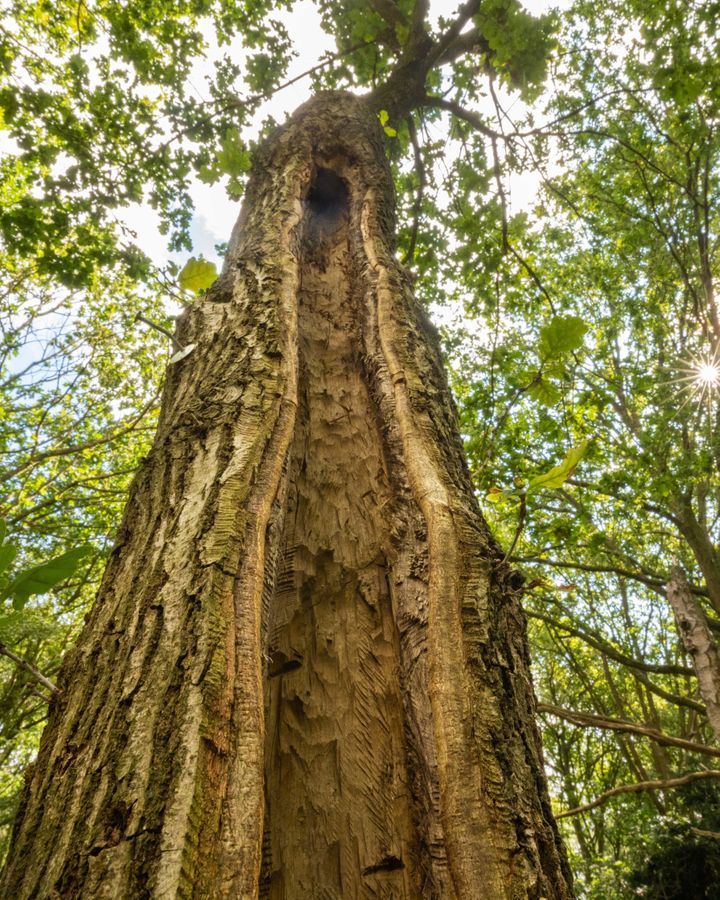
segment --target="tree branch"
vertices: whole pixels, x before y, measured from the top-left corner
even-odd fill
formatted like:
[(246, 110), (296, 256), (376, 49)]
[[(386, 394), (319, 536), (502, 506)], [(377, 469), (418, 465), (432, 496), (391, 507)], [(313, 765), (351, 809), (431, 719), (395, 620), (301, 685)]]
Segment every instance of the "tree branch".
[(207, 116), (200, 122), (176, 131), (153, 151), (153, 155), (159, 155), (173, 143), (181, 138), (191, 130), (211, 123), (218, 115), (228, 112), (233, 109), (241, 109), (247, 106), (266, 100), (290, 86), (324, 68), (333, 62), (350, 55), (359, 50), (377, 43), (378, 36), (370, 40), (357, 43), (348, 48), (329, 55), (319, 63), (278, 85), (272, 89), (252, 95), (244, 99), (234, 98)]
[(673, 610), (680, 638), (693, 661), (698, 680), (700, 694), (705, 702), (709, 720), (718, 741), (720, 741), (720, 657), (717, 644), (710, 631), (705, 614), (699, 604), (692, 595), (684, 572), (680, 566), (676, 564), (671, 571), (667, 586), (667, 595), (668, 601)]
[(432, 49), (427, 60), (430, 68), (440, 59), (444, 56), (449, 47), (451, 47), (459, 36), (465, 25), (479, 9), (480, 4), (480, 0), (468, 0), (458, 11), (456, 18), (445, 33), (441, 36)]
[(550, 625), (578, 638), (616, 662), (628, 667), (655, 674), (662, 674), (695, 677), (695, 671), (690, 667), (668, 664), (667, 665), (646, 663), (626, 655), (596, 634), (591, 634), (561, 622), (546, 614), (526, 609), (526, 615), (545, 622)]
[(714, 839), (720, 839), (720, 832), (716, 832), (697, 828), (695, 827), (691, 827), (691, 831), (695, 834), (701, 837), (706, 837)]
[(133, 431), (144, 417), (157, 402), (158, 394), (156, 393), (150, 400), (131, 421), (128, 425), (113, 432), (107, 432), (101, 437), (80, 444), (54, 448), (31, 456), (13, 469), (0, 472), (0, 477), (4, 480), (17, 476), (32, 466), (41, 463), (48, 459), (66, 456), (109, 443)]
[[(38, 670), (20, 656), (11, 651), (4, 643), (0, 642), (0, 654), (5, 656), (10, 659), (17, 665), (31, 675), (35, 680), (53, 693), (59, 692), (58, 687)], [(40, 694), (47, 703), (48, 698)]]
[[(556, 814), (554, 818), (559, 819), (589, 811), (601, 805), (612, 797), (625, 793), (635, 793), (658, 790), (667, 790), (686, 785), (702, 779), (713, 778), (720, 778), (720, 770), (703, 770), (668, 780), (653, 780), (618, 786), (600, 794), (595, 800), (569, 810)], [(714, 837), (720, 837), (720, 834), (693, 829), (697, 833), (703, 836)]]
[(416, 0), (412, 11), (411, 28), (411, 33), (415, 37), (424, 33), (425, 23), (429, 9), (429, 0)]
[[(489, 55), (491, 51), (487, 41), (477, 29), (472, 30), (458, 35), (456, 39), (449, 45), (445, 49), (441, 56), (437, 58), (436, 64), (440, 66), (450, 63), (467, 53), (473, 50), (478, 49)], [(485, 71), (490, 71), (487, 67)]]
[(368, 0), (370, 7), (386, 22), (393, 27), (398, 26), (404, 26), (408, 24), (408, 19), (402, 11), (397, 5), (394, 0)]
[[(517, 563), (537, 563), (547, 565), (556, 568), (575, 570), (596, 573), (603, 573), (612, 574), (639, 582), (651, 588), (661, 596), (665, 598), (665, 581), (659, 578), (655, 578), (617, 566), (588, 564), (577, 562), (569, 562), (538, 556), (529, 556), (527, 557), (514, 557), (509, 561)], [(707, 596), (707, 592), (701, 589), (696, 589), (692, 592), (702, 596)]]
[(421, 153), (416, 126), (411, 113), (407, 118), (409, 133), (414, 155), (415, 167), (418, 177), (418, 186), (413, 211), (413, 221), (408, 249), (402, 261), (404, 266), (412, 263), (414, 256), (424, 193), (427, 182), (426, 172)]
[(505, 135), (500, 132), (494, 130), (485, 123), (479, 114), (464, 108), (454, 101), (439, 97), (426, 95), (421, 105), (433, 108), (437, 108), (450, 112), (458, 118), (466, 122), (482, 134), (492, 139), (505, 139)]
[(525, 493), (523, 493), (520, 498), (520, 502), (518, 520), (515, 532), (510, 546), (503, 558), (500, 565), (504, 565), (512, 554), (516, 546), (524, 528), (527, 510), (526, 499)]
[(671, 736), (652, 728), (635, 724), (622, 719), (608, 718), (582, 712), (575, 711), (544, 703), (538, 703), (537, 710), (558, 717), (578, 726), (598, 728), (643, 736), (661, 745), (679, 747), (689, 752), (693, 752), (711, 756), (720, 757), (720, 749), (681, 738)]
[(156, 331), (169, 338), (173, 345), (176, 351), (182, 351), (183, 347), (177, 340), (171, 331), (163, 326), (147, 318), (142, 314), (138, 312), (135, 317), (135, 321), (143, 322)]

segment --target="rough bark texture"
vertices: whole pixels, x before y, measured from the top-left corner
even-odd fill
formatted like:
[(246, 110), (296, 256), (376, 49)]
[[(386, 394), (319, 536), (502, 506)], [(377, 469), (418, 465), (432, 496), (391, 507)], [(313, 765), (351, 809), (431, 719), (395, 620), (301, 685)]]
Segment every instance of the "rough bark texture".
[(198, 347), (170, 370), (155, 445), (139, 471), (100, 594), (76, 649), (67, 656), (37, 763), (28, 778), (2, 886), (3, 897), (484, 898), (570, 898), (570, 877), (549, 807), (537, 729), (517, 577), (506, 568), (477, 508), (434, 335), (394, 254), (392, 185), (375, 116), (359, 98), (338, 94), (317, 97), (273, 136), (259, 156), (222, 277), (180, 324), (180, 340)]
[(673, 610), (679, 634), (686, 650), (690, 654), (697, 677), (700, 694), (705, 704), (709, 721), (717, 740), (720, 741), (720, 653), (715, 639), (710, 630), (705, 614), (692, 594), (685, 573), (678, 565), (671, 570), (667, 586), (667, 598)]

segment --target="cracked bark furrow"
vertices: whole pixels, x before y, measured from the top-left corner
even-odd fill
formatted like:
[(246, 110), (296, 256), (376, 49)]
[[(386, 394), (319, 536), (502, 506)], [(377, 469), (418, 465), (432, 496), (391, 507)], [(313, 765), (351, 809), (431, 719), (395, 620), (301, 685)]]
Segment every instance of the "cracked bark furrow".
[(434, 334), (395, 259), (392, 185), (375, 114), (358, 98), (338, 94), (317, 97), (271, 137), (259, 153), (222, 276), (207, 295), (183, 315), (177, 335), (196, 350), (169, 370), (156, 442), (137, 476), (96, 604), (75, 649), (66, 657), (36, 766), (28, 774), (0, 896), (27, 898), (403, 898), (562, 900), (571, 896), (569, 874), (547, 799), (517, 580), (504, 566), (477, 507)]

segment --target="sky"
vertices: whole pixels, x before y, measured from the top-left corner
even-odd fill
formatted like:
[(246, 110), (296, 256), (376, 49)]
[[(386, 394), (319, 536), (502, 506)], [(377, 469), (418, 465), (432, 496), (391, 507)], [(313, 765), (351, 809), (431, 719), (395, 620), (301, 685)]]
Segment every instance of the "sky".
[[(172, 259), (182, 265), (191, 256), (201, 255), (220, 264), (215, 245), (228, 241), (240, 208), (240, 202), (229, 199), (222, 182), (209, 186), (196, 181), (191, 190), (195, 210), (190, 229), (193, 251), (174, 254), (168, 252), (165, 238), (159, 231), (159, 218), (153, 210), (142, 204), (122, 210), (121, 220), (136, 233), (139, 245), (158, 265)], [(314, 66), (325, 52), (334, 52), (336, 48), (331, 37), (322, 31), (316, 8), (310, 0), (299, 0), (291, 12), (282, 15), (295, 42), (296, 56), (290, 64), (287, 75), (289, 80)], [(310, 96), (310, 78), (304, 78), (294, 84), (278, 92), (262, 106), (255, 121), (256, 126), (269, 114), (281, 122)], [(539, 180), (536, 173), (529, 172), (512, 179), (508, 186), (511, 206), (514, 211), (531, 206), (536, 195)], [(211, 72), (217, 52), (212, 33), (207, 31), (208, 49), (204, 60), (197, 63), (190, 77), (190, 84), (199, 96), (206, 97), (205, 76)], [(535, 16), (554, 8), (568, 7), (570, 0), (526, 0), (524, 7)], [(431, 20), (436, 21), (440, 16), (451, 17), (458, 7), (460, 0), (432, 0), (430, 7)]]

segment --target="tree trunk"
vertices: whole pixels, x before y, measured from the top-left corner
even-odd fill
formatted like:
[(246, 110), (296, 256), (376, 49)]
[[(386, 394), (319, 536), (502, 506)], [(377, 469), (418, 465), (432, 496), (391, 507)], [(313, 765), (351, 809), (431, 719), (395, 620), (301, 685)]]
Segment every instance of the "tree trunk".
[(673, 610), (679, 634), (685, 648), (691, 657), (697, 677), (701, 697), (705, 703), (709, 721), (717, 740), (720, 741), (720, 653), (715, 639), (710, 630), (704, 611), (693, 596), (685, 574), (681, 567), (677, 564), (671, 570), (667, 585), (667, 599)]
[(394, 255), (394, 201), (381, 130), (367, 104), (347, 93), (317, 96), (274, 134), (259, 153), (222, 277), (181, 319), (178, 338), (196, 349), (169, 370), (154, 449), (140, 468), (96, 604), (75, 649), (67, 656), (37, 762), (29, 773), (1, 891), (3, 897), (472, 898), (570, 898), (570, 876), (550, 810), (536, 725), (518, 577), (506, 568), (478, 510), (434, 336)]

